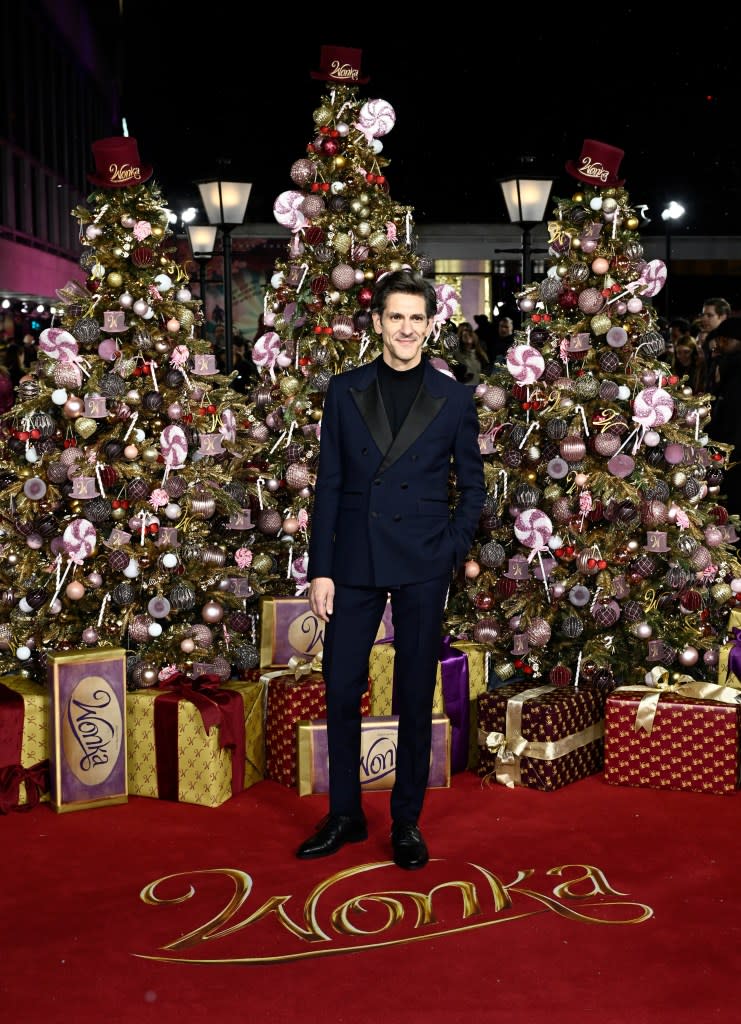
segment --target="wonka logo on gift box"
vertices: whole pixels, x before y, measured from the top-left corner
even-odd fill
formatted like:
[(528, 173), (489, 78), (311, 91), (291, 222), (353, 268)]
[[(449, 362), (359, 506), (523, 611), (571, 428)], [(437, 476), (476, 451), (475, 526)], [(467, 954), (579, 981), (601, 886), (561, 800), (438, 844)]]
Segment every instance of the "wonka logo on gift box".
[[(288, 665), (292, 657), (299, 656), (310, 660), (323, 651), (324, 637), (324, 624), (310, 609), (308, 598), (262, 598), (260, 612), (260, 666), (284, 667)], [(393, 638), (393, 630), (390, 601), (388, 602), (375, 641)]]
[(107, 778), (118, 755), (122, 741), (121, 712), (114, 694), (106, 680), (98, 676), (87, 676), (80, 681), (71, 695), (63, 727), (62, 740), (65, 757), (71, 771), (79, 779), (88, 785), (98, 785)]

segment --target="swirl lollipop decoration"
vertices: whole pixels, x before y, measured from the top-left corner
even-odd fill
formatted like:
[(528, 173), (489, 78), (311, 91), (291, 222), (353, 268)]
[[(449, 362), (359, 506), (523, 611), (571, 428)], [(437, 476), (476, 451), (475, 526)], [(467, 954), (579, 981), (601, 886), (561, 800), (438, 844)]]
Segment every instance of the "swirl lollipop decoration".
[(160, 435), (160, 450), (166, 464), (171, 469), (183, 468), (187, 459), (188, 445), (187, 438), (184, 429), (176, 424), (171, 424), (164, 428)]
[(633, 419), (646, 429), (667, 423), (672, 417), (674, 410), (674, 399), (664, 388), (650, 387), (642, 390), (636, 395), (633, 405)]
[(64, 550), (72, 561), (76, 564), (82, 564), (83, 560), (93, 554), (96, 544), (97, 536), (95, 528), (89, 520), (81, 518), (72, 520), (65, 529), (63, 535)]
[(507, 368), (511, 375), (518, 383), (523, 385), (532, 384), (541, 377), (545, 368), (545, 361), (539, 350), (530, 345), (516, 345), (509, 349), (506, 356)]
[(653, 297), (660, 292), (666, 283), (667, 275), (667, 269), (665, 264), (662, 260), (656, 259), (644, 264), (638, 279), (625, 286), (632, 292), (637, 292), (642, 298)]
[(39, 349), (50, 358), (69, 361), (77, 354), (78, 350), (77, 340), (68, 331), (58, 328), (47, 328), (39, 335)]
[(433, 329), (436, 339), (438, 336), (442, 325), (453, 316), (459, 306), (460, 300), (460, 296), (452, 286), (447, 284), (434, 285), (437, 298), (437, 309), (433, 319)]
[(374, 99), (368, 101), (362, 106), (354, 126), (364, 135), (369, 146), (372, 139), (388, 134), (395, 124), (396, 116), (394, 109), (388, 102), (382, 99)]
[(281, 345), (281, 340), (279, 335), (274, 331), (269, 331), (264, 334), (254, 343), (252, 351), (252, 360), (257, 367), (267, 367), (273, 380), (275, 379), (273, 369), (280, 351)]
[(516, 518), (514, 526), (515, 535), (522, 544), (532, 549), (536, 552), (547, 548), (548, 542), (553, 534), (553, 524), (549, 517), (542, 511), (536, 508), (532, 508), (522, 511)]
[(304, 193), (293, 190), (289, 190), (280, 194), (276, 199), (273, 206), (273, 211), (276, 221), (283, 226), (287, 227), (294, 233), (305, 227), (308, 221), (301, 208), (305, 197)]

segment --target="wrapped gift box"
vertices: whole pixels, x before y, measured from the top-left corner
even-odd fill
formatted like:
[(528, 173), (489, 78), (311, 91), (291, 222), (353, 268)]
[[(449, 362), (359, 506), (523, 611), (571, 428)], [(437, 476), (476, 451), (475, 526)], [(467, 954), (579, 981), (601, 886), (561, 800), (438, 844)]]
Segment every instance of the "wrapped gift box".
[[(379, 790), (390, 790), (394, 785), (399, 717), (395, 716), (367, 717), (362, 723), (361, 738), (360, 778), (362, 791)], [(326, 721), (302, 721), (298, 725), (298, 791), (300, 796), (329, 792), (329, 769), (327, 747)], [(450, 724), (446, 715), (433, 715), (432, 726), (432, 745), (427, 788), (444, 788), (450, 786)]]
[[(392, 643), (376, 641), (371, 651), (369, 666), (369, 674), (371, 681), (371, 701), (370, 714), (375, 717), (384, 717), (392, 715), (393, 709), (394, 667), (395, 651)], [(433, 701), (433, 714), (444, 714), (441, 672), (439, 666)]]
[[(182, 697), (177, 702), (176, 743), (168, 750), (159, 750), (155, 727), (155, 701), (167, 691), (152, 688), (127, 693), (128, 786), (130, 794), (158, 798), (163, 788), (162, 798), (214, 807), (223, 803), (241, 788), (247, 788), (263, 778), (265, 773), (265, 741), (264, 726), (266, 687), (264, 683), (251, 681), (220, 683), (219, 689), (239, 695), (243, 703), (244, 735), (244, 763), (242, 772), (233, 767), (233, 749), (221, 746), (220, 725), (215, 725), (207, 732), (199, 706)], [(171, 792), (170, 780), (165, 786), (162, 775), (162, 758), (169, 758), (169, 772), (176, 771), (176, 792)], [(158, 780), (158, 753), (161, 762)]]
[[(719, 649), (718, 677), (717, 681), (719, 685), (741, 689), (741, 677), (731, 670), (732, 666), (737, 668), (741, 662), (741, 633), (739, 637), (739, 644), (736, 643), (734, 630), (741, 629), (741, 610), (736, 609), (731, 611), (727, 625), (727, 633), (730, 640)], [(731, 660), (731, 653), (736, 648), (740, 653)], [(734, 664), (737, 658), (739, 663)]]
[[(312, 612), (307, 598), (263, 597), (260, 604), (260, 667), (287, 667), (293, 657), (311, 660), (323, 651), (325, 624)], [(377, 636), (377, 640), (394, 638), (391, 618), (391, 605), (388, 601)]]
[(39, 800), (48, 801), (50, 797), (49, 736), (49, 690), (22, 677), (6, 676), (0, 680), (0, 813), (34, 806)]
[[(461, 652), (467, 656), (467, 684), (466, 693), (458, 693), (458, 685), (461, 681), (457, 672), (453, 669), (448, 678), (444, 678), (442, 661), (438, 668), (433, 703), (433, 714), (447, 714), (451, 722), (451, 771), (455, 772), (467, 768), (474, 769), (478, 762), (478, 695), (486, 691), (487, 686), (486, 669), (486, 646), (464, 641), (449, 641), (446, 637), (444, 642), (452, 653)], [(377, 642), (372, 649), (370, 663), (370, 676), (372, 681), (371, 716), (387, 716), (393, 713), (394, 655), (393, 644)]]
[(609, 784), (721, 794), (735, 792), (739, 781), (739, 706), (734, 703), (719, 703), (676, 692), (654, 692), (656, 706), (650, 733), (641, 727), (636, 728), (636, 719), (639, 706), (646, 696), (646, 690), (622, 688), (611, 693), (607, 700), (605, 720), (605, 779)]
[(603, 745), (605, 694), (595, 688), (555, 687), (548, 685), (528, 689), (519, 683), (499, 687), (478, 697), (479, 743), (480, 747), (479, 774), (511, 787), (520, 785), (545, 791), (551, 791), (600, 771), (603, 765)]
[[(276, 670), (262, 674), (261, 678), (268, 686), (266, 732), (266, 777), (290, 787), (296, 784), (297, 758), (297, 725), (299, 721), (326, 718), (325, 683), (320, 673), (314, 671), (303, 675)], [(360, 712), (366, 717), (370, 712), (370, 696), (368, 692), (363, 695)]]

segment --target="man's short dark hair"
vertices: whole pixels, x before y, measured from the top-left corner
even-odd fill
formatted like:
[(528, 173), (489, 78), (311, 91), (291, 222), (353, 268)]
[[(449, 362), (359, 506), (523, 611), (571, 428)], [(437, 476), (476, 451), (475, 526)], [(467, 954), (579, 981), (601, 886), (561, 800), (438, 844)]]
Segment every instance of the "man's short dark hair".
[(730, 316), (731, 312), (731, 307), (727, 300), (721, 297), (711, 297), (703, 301), (703, 309), (708, 306), (713, 308), (715, 312), (718, 316)]
[(400, 270), (385, 274), (377, 281), (371, 304), (371, 311), (382, 316), (389, 295), (393, 293), (401, 293), (421, 296), (425, 302), (426, 318), (431, 319), (437, 311), (437, 297), (434, 287), (431, 282), (418, 273), (408, 270)]

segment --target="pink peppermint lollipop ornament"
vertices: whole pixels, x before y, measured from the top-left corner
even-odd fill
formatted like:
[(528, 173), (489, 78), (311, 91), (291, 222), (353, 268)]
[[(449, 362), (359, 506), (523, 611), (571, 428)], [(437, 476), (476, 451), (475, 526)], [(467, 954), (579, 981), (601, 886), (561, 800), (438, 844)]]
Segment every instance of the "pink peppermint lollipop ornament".
[(274, 216), (278, 223), (289, 228), (293, 233), (301, 230), (308, 222), (306, 217), (300, 208), (305, 198), (304, 193), (290, 190), (280, 194), (275, 201), (273, 207)]
[(166, 464), (171, 469), (183, 468), (187, 459), (188, 447), (187, 438), (184, 429), (176, 424), (171, 424), (164, 428), (160, 435), (160, 450)]
[(437, 309), (434, 319), (436, 323), (441, 324), (452, 317), (458, 308), (459, 304), (459, 296), (455, 289), (450, 285), (446, 284), (435, 285), (435, 290), (437, 298)]
[(642, 297), (654, 297), (664, 287), (667, 277), (667, 269), (663, 261), (656, 259), (645, 264), (641, 271), (639, 278), (626, 286), (631, 291), (637, 292)]
[(672, 417), (674, 409), (674, 400), (668, 392), (661, 388), (649, 387), (639, 392), (634, 399), (633, 408), (633, 419), (646, 429), (667, 423)]
[(259, 367), (268, 367), (272, 376), (274, 366), (281, 348), (281, 340), (279, 335), (273, 331), (269, 331), (261, 336), (253, 345), (252, 354), (252, 359), (255, 365)]
[(553, 533), (553, 524), (549, 517), (542, 511), (536, 508), (523, 510), (516, 518), (514, 526), (515, 535), (522, 544), (535, 550), (541, 550), (547, 547), (548, 541)]
[(524, 385), (531, 384), (540, 378), (545, 368), (545, 361), (539, 350), (529, 345), (514, 345), (508, 351), (506, 357), (508, 371), (517, 382)]
[(51, 327), (42, 331), (39, 337), (39, 349), (50, 358), (57, 359), (62, 358), (63, 353), (70, 352), (70, 346), (74, 346), (74, 352), (77, 353), (77, 343), (74, 337), (64, 329)]
[(361, 107), (355, 127), (364, 135), (369, 145), (372, 139), (388, 134), (395, 124), (396, 116), (393, 107), (386, 101), (382, 99), (374, 99), (367, 102)]
[(95, 549), (97, 536), (95, 528), (89, 520), (82, 518), (72, 520), (66, 528), (63, 534), (63, 541), (64, 549), (71, 560), (77, 564), (81, 564), (84, 559), (92, 554)]

